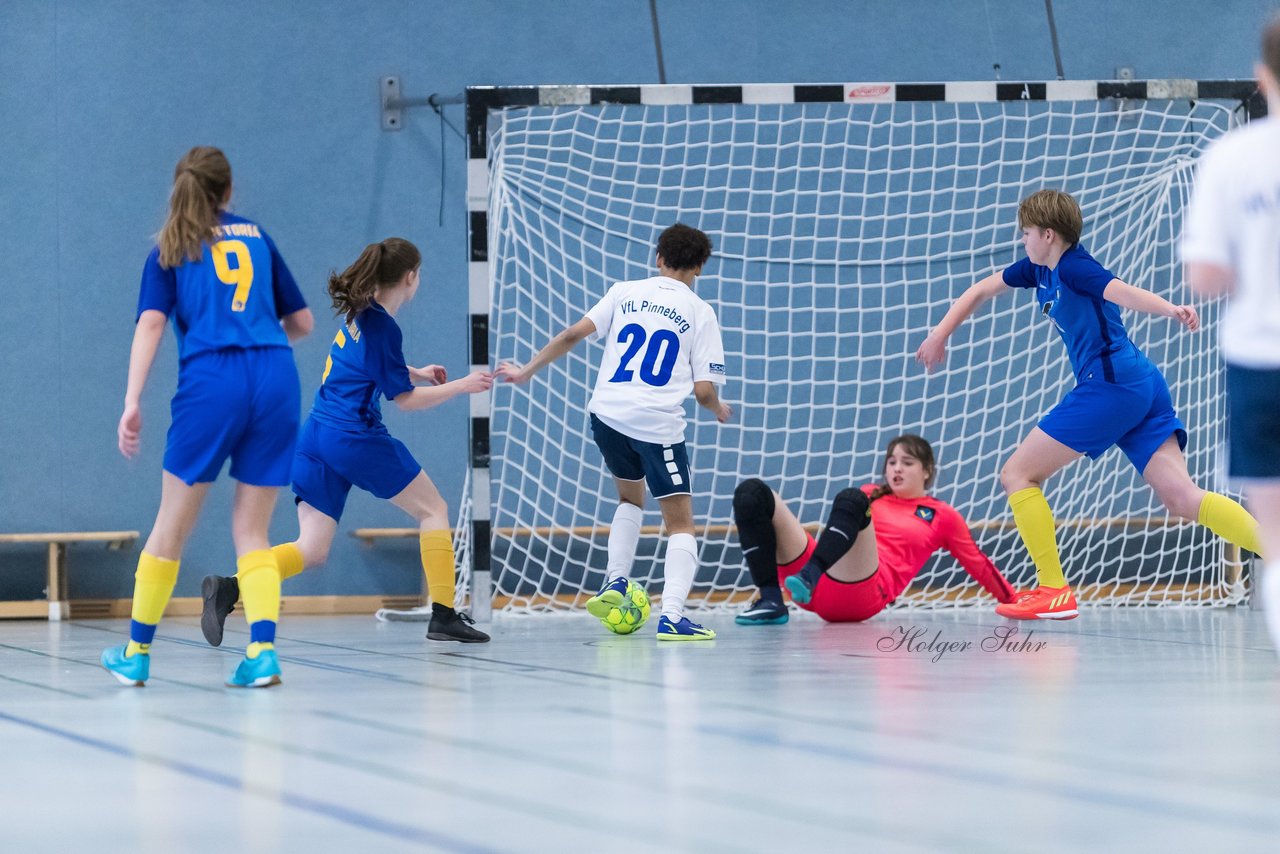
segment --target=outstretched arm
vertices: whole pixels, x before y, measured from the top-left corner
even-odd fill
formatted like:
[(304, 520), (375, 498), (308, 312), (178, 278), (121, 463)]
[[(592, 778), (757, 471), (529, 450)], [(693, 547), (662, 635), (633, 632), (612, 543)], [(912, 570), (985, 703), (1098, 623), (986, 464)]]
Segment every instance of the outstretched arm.
[(1195, 309), (1189, 305), (1176, 305), (1155, 294), (1128, 284), (1117, 278), (1108, 283), (1102, 294), (1104, 299), (1117, 305), (1139, 312), (1164, 316), (1175, 319), (1189, 330), (1193, 331), (1199, 328), (1199, 318)]
[(411, 411), (431, 408), (462, 394), (474, 394), (488, 391), (492, 386), (493, 374), (487, 371), (480, 370), (473, 372), (467, 376), (455, 381), (433, 386), (421, 386), (397, 395), (393, 400), (402, 411)]
[(1013, 588), (987, 555), (977, 546), (967, 525), (962, 517), (953, 509), (946, 520), (945, 546), (967, 572), (1001, 603), (1013, 602), (1016, 594)]
[(562, 331), (554, 338), (529, 362), (522, 367), (509, 363), (500, 364), (494, 375), (507, 382), (518, 383), (527, 382), (537, 371), (568, 353), (581, 341), (596, 331), (596, 326), (590, 318), (584, 317), (578, 322)]
[(1001, 272), (997, 271), (968, 288), (952, 305), (938, 325), (932, 330), (917, 350), (916, 357), (930, 372), (946, 360), (946, 343), (949, 337), (974, 311), (988, 300), (1007, 289)]

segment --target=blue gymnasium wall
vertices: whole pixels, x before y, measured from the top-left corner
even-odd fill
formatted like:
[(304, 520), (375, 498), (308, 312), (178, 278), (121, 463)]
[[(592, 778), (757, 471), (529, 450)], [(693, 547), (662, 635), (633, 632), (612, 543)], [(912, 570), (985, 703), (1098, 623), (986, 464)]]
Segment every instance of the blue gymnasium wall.
[[(407, 95), (458, 94), (468, 84), (657, 82), (647, 0), (452, 0), (448, 2), (92, 2), (88, 0), (6, 0), (0, 6), (0, 275), (8, 313), (0, 360), (0, 531), (150, 528), (158, 501), (163, 440), (176, 373), (176, 348), (170, 335), (157, 359), (144, 401), (144, 454), (128, 463), (115, 450), (139, 270), (163, 217), (174, 161), (192, 144), (218, 144), (229, 154), (236, 177), (235, 209), (262, 222), (279, 244), (319, 317), (317, 332), (296, 349), (305, 400), (314, 393), (332, 331), (322, 289), (326, 271), (349, 263), (365, 243), (396, 233), (423, 247), (425, 288), (401, 317), (410, 361), (442, 363), (457, 376), (467, 363), (464, 147), (428, 112), (410, 110), (403, 132), (382, 132), (375, 97), (380, 75), (400, 74)], [(1041, 0), (950, 0), (946, 2), (657, 0), (669, 83), (991, 79), (994, 61), (1005, 79), (1050, 79), (1055, 71)], [(1275, 5), (1268, 0), (1224, 0), (1209, 7), (1193, 0), (1144, 3), (1060, 0), (1054, 5), (1067, 78), (1109, 78), (1118, 65), (1132, 65), (1140, 77), (1238, 78), (1251, 74), (1258, 25)], [(290, 583), (293, 594), (406, 594), (420, 589), (415, 548), (390, 545), (365, 550), (341, 535), (328, 568)], [(455, 507), (466, 468), (467, 406), (461, 399), (424, 414), (388, 413), (388, 424), (414, 451)], [(186, 554), (177, 596), (197, 595), (200, 575), (234, 566), (228, 529), (231, 483), (216, 484)], [(128, 597), (136, 550), (118, 553), (76, 546), (70, 556), (72, 598)], [(0, 598), (38, 598), (42, 587), (43, 551), (6, 546), (0, 553)], [(354, 494), (343, 527), (403, 524), (399, 510)], [(291, 539), (296, 529), (292, 507), (283, 499), (274, 518), (273, 540)], [(445, 114), (460, 129), (464, 116), (456, 105)]]

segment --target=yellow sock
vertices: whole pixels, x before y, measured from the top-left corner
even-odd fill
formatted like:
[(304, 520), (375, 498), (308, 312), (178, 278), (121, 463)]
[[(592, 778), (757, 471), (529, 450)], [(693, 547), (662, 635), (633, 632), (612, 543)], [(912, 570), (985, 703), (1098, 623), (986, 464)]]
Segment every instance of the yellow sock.
[(276, 559), (281, 579), (287, 579), (302, 572), (305, 567), (303, 555), (296, 543), (290, 542), (272, 547), (271, 551)]
[(1029, 487), (1018, 491), (1009, 496), (1009, 501), (1017, 528), (1036, 568), (1039, 585), (1046, 587), (1059, 588), (1066, 585), (1056, 542), (1054, 520), (1051, 510), (1040, 488)]
[(454, 603), (455, 585), (455, 576), (454, 553), (451, 540), (451, 533), (447, 530), (429, 530), (420, 532), (420, 551), (430, 599), (433, 604), (439, 604), (452, 608)]
[(273, 551), (264, 549), (247, 553), (237, 560), (237, 576), (246, 618), (250, 628), (251, 641), (247, 652), (248, 658), (255, 658), (262, 650), (273, 648), (276, 625), (279, 617), (281, 580), (280, 571)]
[(1237, 502), (1220, 494), (1207, 492), (1201, 502), (1198, 513), (1198, 522), (1229, 542), (1241, 548), (1266, 558), (1262, 553), (1258, 533), (1258, 521)]
[(131, 638), (126, 649), (126, 657), (140, 653), (148, 653), (156, 628), (162, 617), (176, 582), (180, 561), (161, 558), (142, 551), (136, 570), (132, 609)]

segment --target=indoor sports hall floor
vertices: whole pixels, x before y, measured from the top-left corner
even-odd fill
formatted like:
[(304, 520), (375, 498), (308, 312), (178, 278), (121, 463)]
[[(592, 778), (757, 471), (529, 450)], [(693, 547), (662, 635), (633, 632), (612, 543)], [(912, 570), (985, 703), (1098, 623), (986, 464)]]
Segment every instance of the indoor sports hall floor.
[(658, 644), (650, 633), (616, 638), (585, 617), (499, 618), (489, 645), (428, 644), (422, 624), (382, 624), (369, 617), (292, 617), (282, 623), (283, 686), (242, 692), (221, 687), (244, 640), (239, 625), (221, 650), (204, 645), (195, 619), (168, 619), (158, 635), (151, 683), (144, 689), (124, 689), (96, 664), (101, 647), (124, 641), (127, 621), (0, 623), (0, 851), (184, 852), (331, 851), (975, 851), (1280, 851), (1280, 661), (1268, 645), (1261, 612), (1241, 610), (1095, 609), (1073, 622), (1035, 625), (1027, 649), (991, 651), (994, 627), (1009, 625), (988, 612), (887, 613), (865, 625), (830, 626), (808, 618), (779, 627), (738, 628), (725, 616), (706, 621), (722, 633), (713, 644)]

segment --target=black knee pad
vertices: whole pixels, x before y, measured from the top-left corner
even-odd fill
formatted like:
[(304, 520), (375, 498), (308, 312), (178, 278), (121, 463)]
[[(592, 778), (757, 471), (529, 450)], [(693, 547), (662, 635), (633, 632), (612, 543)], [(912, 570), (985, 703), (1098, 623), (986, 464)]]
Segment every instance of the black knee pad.
[(845, 514), (855, 522), (857, 532), (865, 529), (871, 520), (870, 507), (870, 501), (868, 497), (862, 490), (855, 488), (846, 488), (837, 494), (833, 501), (833, 516), (838, 513)]
[(735, 490), (733, 498), (733, 508), (735, 520), (739, 526), (761, 523), (771, 523), (775, 507), (774, 492), (759, 478), (750, 478), (739, 484)]

